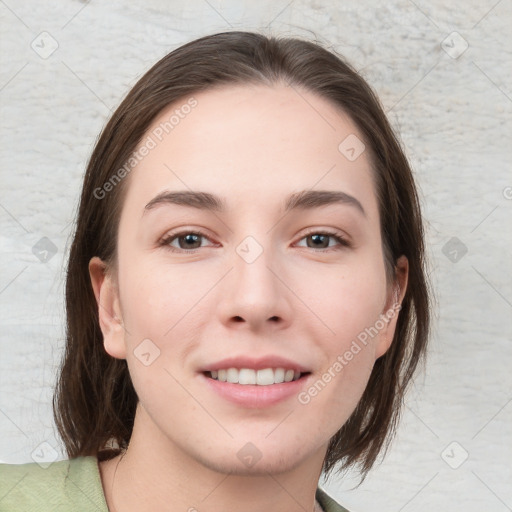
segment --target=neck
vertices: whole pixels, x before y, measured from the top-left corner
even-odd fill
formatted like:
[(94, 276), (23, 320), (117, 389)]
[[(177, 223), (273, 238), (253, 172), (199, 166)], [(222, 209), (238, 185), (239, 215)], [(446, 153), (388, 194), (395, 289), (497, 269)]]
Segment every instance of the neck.
[(155, 425), (153, 432), (148, 432), (148, 422), (143, 409), (138, 406), (132, 436), (127, 450), (113, 459), (100, 463), (100, 471), (107, 503), (111, 512), (120, 512), (164, 510), (168, 512), (223, 512), (227, 510), (240, 510), (246, 512), (313, 512), (321, 510), (316, 503), (315, 496), (326, 446), (294, 467), (275, 473), (267, 469), (238, 474), (235, 467), (232, 472), (222, 472), (215, 469), (214, 464), (208, 464), (207, 459), (197, 460), (162, 435)]

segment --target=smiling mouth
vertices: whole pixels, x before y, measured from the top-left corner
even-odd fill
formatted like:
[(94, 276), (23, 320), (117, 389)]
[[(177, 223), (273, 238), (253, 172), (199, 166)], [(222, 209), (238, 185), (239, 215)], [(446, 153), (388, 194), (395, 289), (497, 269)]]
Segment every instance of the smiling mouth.
[(202, 373), (207, 377), (222, 382), (243, 385), (269, 386), (269, 385), (286, 383), (298, 380), (311, 372), (299, 372), (292, 369), (280, 368), (266, 368), (257, 370), (248, 368), (227, 368), (213, 371), (206, 371)]

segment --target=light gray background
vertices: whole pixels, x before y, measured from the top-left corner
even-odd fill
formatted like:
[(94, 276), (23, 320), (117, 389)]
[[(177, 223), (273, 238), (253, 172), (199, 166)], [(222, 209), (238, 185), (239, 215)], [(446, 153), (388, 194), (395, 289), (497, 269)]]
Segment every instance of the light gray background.
[(415, 170), (427, 223), (430, 265), (437, 296), (436, 319), (428, 364), (409, 395), (398, 435), (385, 461), (354, 491), (355, 477), (331, 478), (324, 486), (345, 506), (357, 511), (512, 511), (512, 441), (511, 312), (512, 304), (510, 216), (512, 205), (511, 145), (512, 78), (511, 37), (512, 6), (510, 0), (447, 1), (418, 1), (215, 0), (130, 2), (121, 0), (107, 2), (0, 0), (2, 47), (0, 67), (1, 135), (0, 260), (0, 459), (11, 464), (66, 457), (55, 434), (50, 405), (54, 381), (63, 346), (63, 269), (84, 167), (103, 123), (138, 77), (164, 54), (197, 36), (236, 28), (316, 38), (347, 57), (376, 89), (393, 125), (398, 129)]

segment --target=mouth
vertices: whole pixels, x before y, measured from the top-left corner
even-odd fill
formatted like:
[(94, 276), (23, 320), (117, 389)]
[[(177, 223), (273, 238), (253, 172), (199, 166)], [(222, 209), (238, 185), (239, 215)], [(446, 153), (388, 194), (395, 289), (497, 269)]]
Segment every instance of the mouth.
[(302, 372), (297, 369), (278, 367), (274, 368), (270, 367), (257, 369), (251, 368), (241, 368), (229, 367), (216, 370), (207, 370), (199, 373), (202, 380), (206, 385), (208, 389), (222, 399), (232, 403), (243, 409), (264, 409), (276, 406), (280, 403), (291, 400), (310, 384), (312, 376), (311, 372)]
[(232, 367), (228, 368), (208, 371), (204, 371), (203, 375), (208, 378), (216, 381), (245, 386), (249, 385), (256, 386), (269, 386), (297, 381), (309, 375), (311, 372), (301, 372), (293, 369), (280, 367), (274, 368), (263, 368), (259, 369), (245, 368), (237, 368)]

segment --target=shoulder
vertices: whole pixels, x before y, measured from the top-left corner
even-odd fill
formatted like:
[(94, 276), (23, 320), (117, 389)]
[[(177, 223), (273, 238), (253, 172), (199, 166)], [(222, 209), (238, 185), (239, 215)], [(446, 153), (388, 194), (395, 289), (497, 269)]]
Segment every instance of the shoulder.
[(54, 462), (48, 465), (35, 463), (19, 464), (21, 465), (0, 464), (0, 512), (14, 512), (18, 511), (35, 512), (75, 510), (102, 512), (109, 512), (105, 500), (96, 457), (80, 457), (73, 459)]
[(316, 498), (320, 504), (324, 512), (350, 512), (345, 508), (339, 504), (322, 489), (318, 485), (316, 493)]

